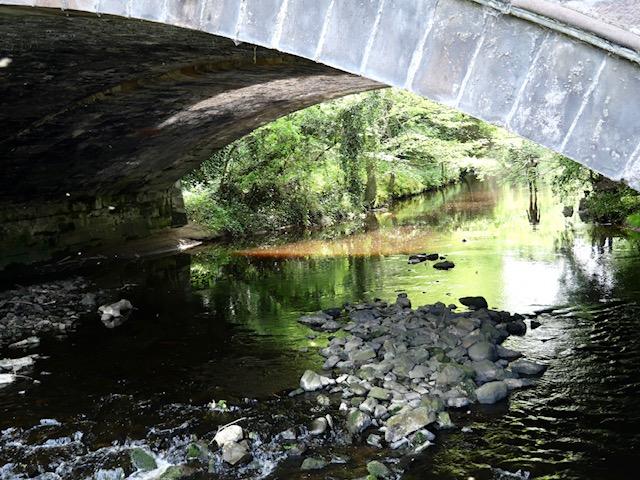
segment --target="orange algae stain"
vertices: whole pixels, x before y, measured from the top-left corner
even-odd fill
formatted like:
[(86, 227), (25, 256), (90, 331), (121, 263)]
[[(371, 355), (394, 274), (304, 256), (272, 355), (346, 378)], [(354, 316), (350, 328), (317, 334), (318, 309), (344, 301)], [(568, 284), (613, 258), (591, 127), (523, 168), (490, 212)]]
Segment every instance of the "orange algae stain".
[(429, 249), (429, 245), (433, 240), (433, 234), (428, 231), (411, 226), (356, 234), (336, 240), (308, 239), (281, 245), (257, 247), (235, 251), (236, 255), (258, 258), (295, 258), (318, 257), (363, 256), (381, 256), (401, 254), (410, 254), (424, 251)]

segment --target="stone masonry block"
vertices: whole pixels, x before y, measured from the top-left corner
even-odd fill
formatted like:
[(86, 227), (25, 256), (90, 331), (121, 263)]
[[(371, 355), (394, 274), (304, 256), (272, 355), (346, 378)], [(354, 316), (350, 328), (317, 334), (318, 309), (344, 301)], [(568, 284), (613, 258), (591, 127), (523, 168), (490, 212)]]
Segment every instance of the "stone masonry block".
[(504, 125), (530, 69), (545, 34), (545, 30), (528, 22), (501, 15), (493, 23), (478, 54), (459, 105), (460, 109), (489, 122)]
[(272, 38), (276, 30), (278, 17), (283, 0), (245, 0), (245, 5), (244, 14), (239, 25), (239, 38), (249, 43), (258, 44), (264, 46), (270, 46)]
[(237, 0), (201, 0), (206, 3), (203, 8), (202, 21), (202, 29), (207, 32), (228, 37), (229, 38), (235, 38), (237, 21), (239, 15), (241, 2)]
[(356, 1), (340, 0), (335, 0), (329, 16), (324, 39), (319, 60), (323, 63), (354, 73), (359, 73), (362, 59), (377, 16), (380, 0), (360, 0)]
[(596, 75), (603, 58), (604, 54), (592, 47), (569, 39), (559, 34), (551, 34), (541, 46), (541, 53), (529, 76), (528, 80), (510, 123), (511, 130), (525, 137), (554, 149), (558, 150), (570, 128)]
[(463, 0), (441, 0), (436, 8), (433, 26), (425, 44), (421, 63), (417, 70), (411, 86), (417, 93), (447, 105), (456, 105), (458, 94), (468, 70), (472, 64), (477, 47), (482, 40), (486, 20), (484, 9), (476, 4)]
[(563, 153), (569, 156), (580, 160), (588, 166), (612, 179), (619, 179), (624, 175), (625, 167), (637, 151), (640, 140), (640, 70), (637, 65), (618, 57), (609, 56), (606, 60), (605, 66), (594, 89), (575, 124), (575, 128), (567, 143)]
[(331, 0), (290, 0), (288, 4), (287, 10), (278, 44), (273, 47), (279, 50), (313, 59), (315, 54), (322, 30), (325, 17)]
[(386, 0), (368, 59), (362, 74), (391, 85), (404, 86), (414, 52), (419, 45), (432, 16), (437, 0)]

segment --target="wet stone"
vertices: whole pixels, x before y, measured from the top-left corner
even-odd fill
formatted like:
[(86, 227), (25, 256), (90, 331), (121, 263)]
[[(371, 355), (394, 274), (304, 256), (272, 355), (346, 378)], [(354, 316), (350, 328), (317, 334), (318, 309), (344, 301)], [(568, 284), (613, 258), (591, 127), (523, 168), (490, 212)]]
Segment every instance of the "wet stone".
[(324, 469), (329, 463), (325, 460), (321, 458), (317, 457), (310, 457), (305, 459), (302, 463), (300, 468), (304, 471), (319, 470)]

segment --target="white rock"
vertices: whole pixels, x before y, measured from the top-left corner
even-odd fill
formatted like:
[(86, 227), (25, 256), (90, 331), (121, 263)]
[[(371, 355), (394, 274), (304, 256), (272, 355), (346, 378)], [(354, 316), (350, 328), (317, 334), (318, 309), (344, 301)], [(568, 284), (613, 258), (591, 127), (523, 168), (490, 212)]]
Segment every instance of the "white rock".
[(34, 347), (39, 345), (40, 344), (40, 340), (37, 336), (32, 336), (27, 338), (9, 345), (9, 348), (17, 348)]
[(300, 380), (300, 386), (303, 390), (308, 391), (313, 391), (318, 390), (327, 385), (331, 383), (336, 383), (331, 379), (326, 378), (328, 377), (323, 377), (316, 373), (310, 370), (306, 370), (302, 376)]
[(11, 383), (16, 380), (16, 376), (12, 374), (0, 374), (0, 387), (8, 384)]
[(224, 428), (217, 433), (214, 438), (214, 441), (221, 447), (228, 443), (235, 442), (239, 442), (243, 437), (243, 432), (242, 428), (238, 425), (231, 425)]
[(105, 319), (105, 317), (120, 317), (123, 311), (131, 310), (133, 308), (131, 302), (125, 299), (118, 300), (119, 301), (109, 305), (103, 305), (99, 307), (98, 311), (102, 314), (102, 318)]
[(30, 355), (15, 359), (4, 359), (0, 360), (0, 368), (6, 370), (12, 370), (16, 372), (20, 370), (31, 366), (35, 363), (34, 360), (39, 357), (36, 355)]

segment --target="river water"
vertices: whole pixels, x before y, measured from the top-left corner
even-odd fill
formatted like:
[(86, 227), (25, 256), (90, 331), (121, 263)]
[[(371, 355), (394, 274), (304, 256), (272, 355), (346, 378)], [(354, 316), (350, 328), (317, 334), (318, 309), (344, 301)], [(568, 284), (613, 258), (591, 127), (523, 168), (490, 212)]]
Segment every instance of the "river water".
[[(218, 426), (244, 414), (263, 438), (313, 417), (307, 405), (287, 398), (306, 368), (319, 369), (323, 360), (316, 351), (327, 343), (324, 333), (310, 339), (311, 330), (295, 321), (302, 313), (377, 297), (392, 301), (399, 292), (407, 292), (414, 306), (441, 301), (454, 304), (460, 296), (483, 295), (492, 307), (525, 314), (539, 313), (540, 327), (507, 344), (550, 366), (536, 387), (514, 393), (506, 402), (455, 413), (456, 429), (438, 433), (435, 445), (404, 465), (404, 479), (501, 479), (501, 472), (529, 472), (533, 479), (636, 479), (640, 455), (640, 328), (640, 235), (586, 224), (562, 215), (562, 203), (545, 189), (538, 196), (540, 223), (531, 226), (527, 214), (529, 191), (489, 182), (462, 184), (402, 202), (365, 220), (363, 225), (240, 245), (208, 246), (187, 254), (121, 263), (81, 273), (116, 299), (125, 296), (137, 307), (125, 325), (108, 331), (95, 316), (86, 317), (73, 335), (64, 339), (44, 339), (36, 351), (40, 356), (29, 376), (39, 382), (16, 382), (0, 390), (0, 478), (94, 478), (127, 462), (129, 447), (140, 444), (154, 453), (160, 465), (177, 462), (193, 436), (209, 439)], [(299, 471), (300, 458), (280, 459), (264, 452), (262, 473), (269, 478), (353, 478), (366, 475), (365, 462), (393, 454), (359, 446), (328, 447), (322, 452), (343, 455), (348, 459), (313, 475)], [(437, 271), (428, 263), (407, 265), (408, 253), (438, 252), (457, 264), (451, 271)], [(222, 399), (242, 413), (212, 413), (206, 404)], [(216, 475), (196, 471), (192, 478), (235, 478), (230, 469)]]

